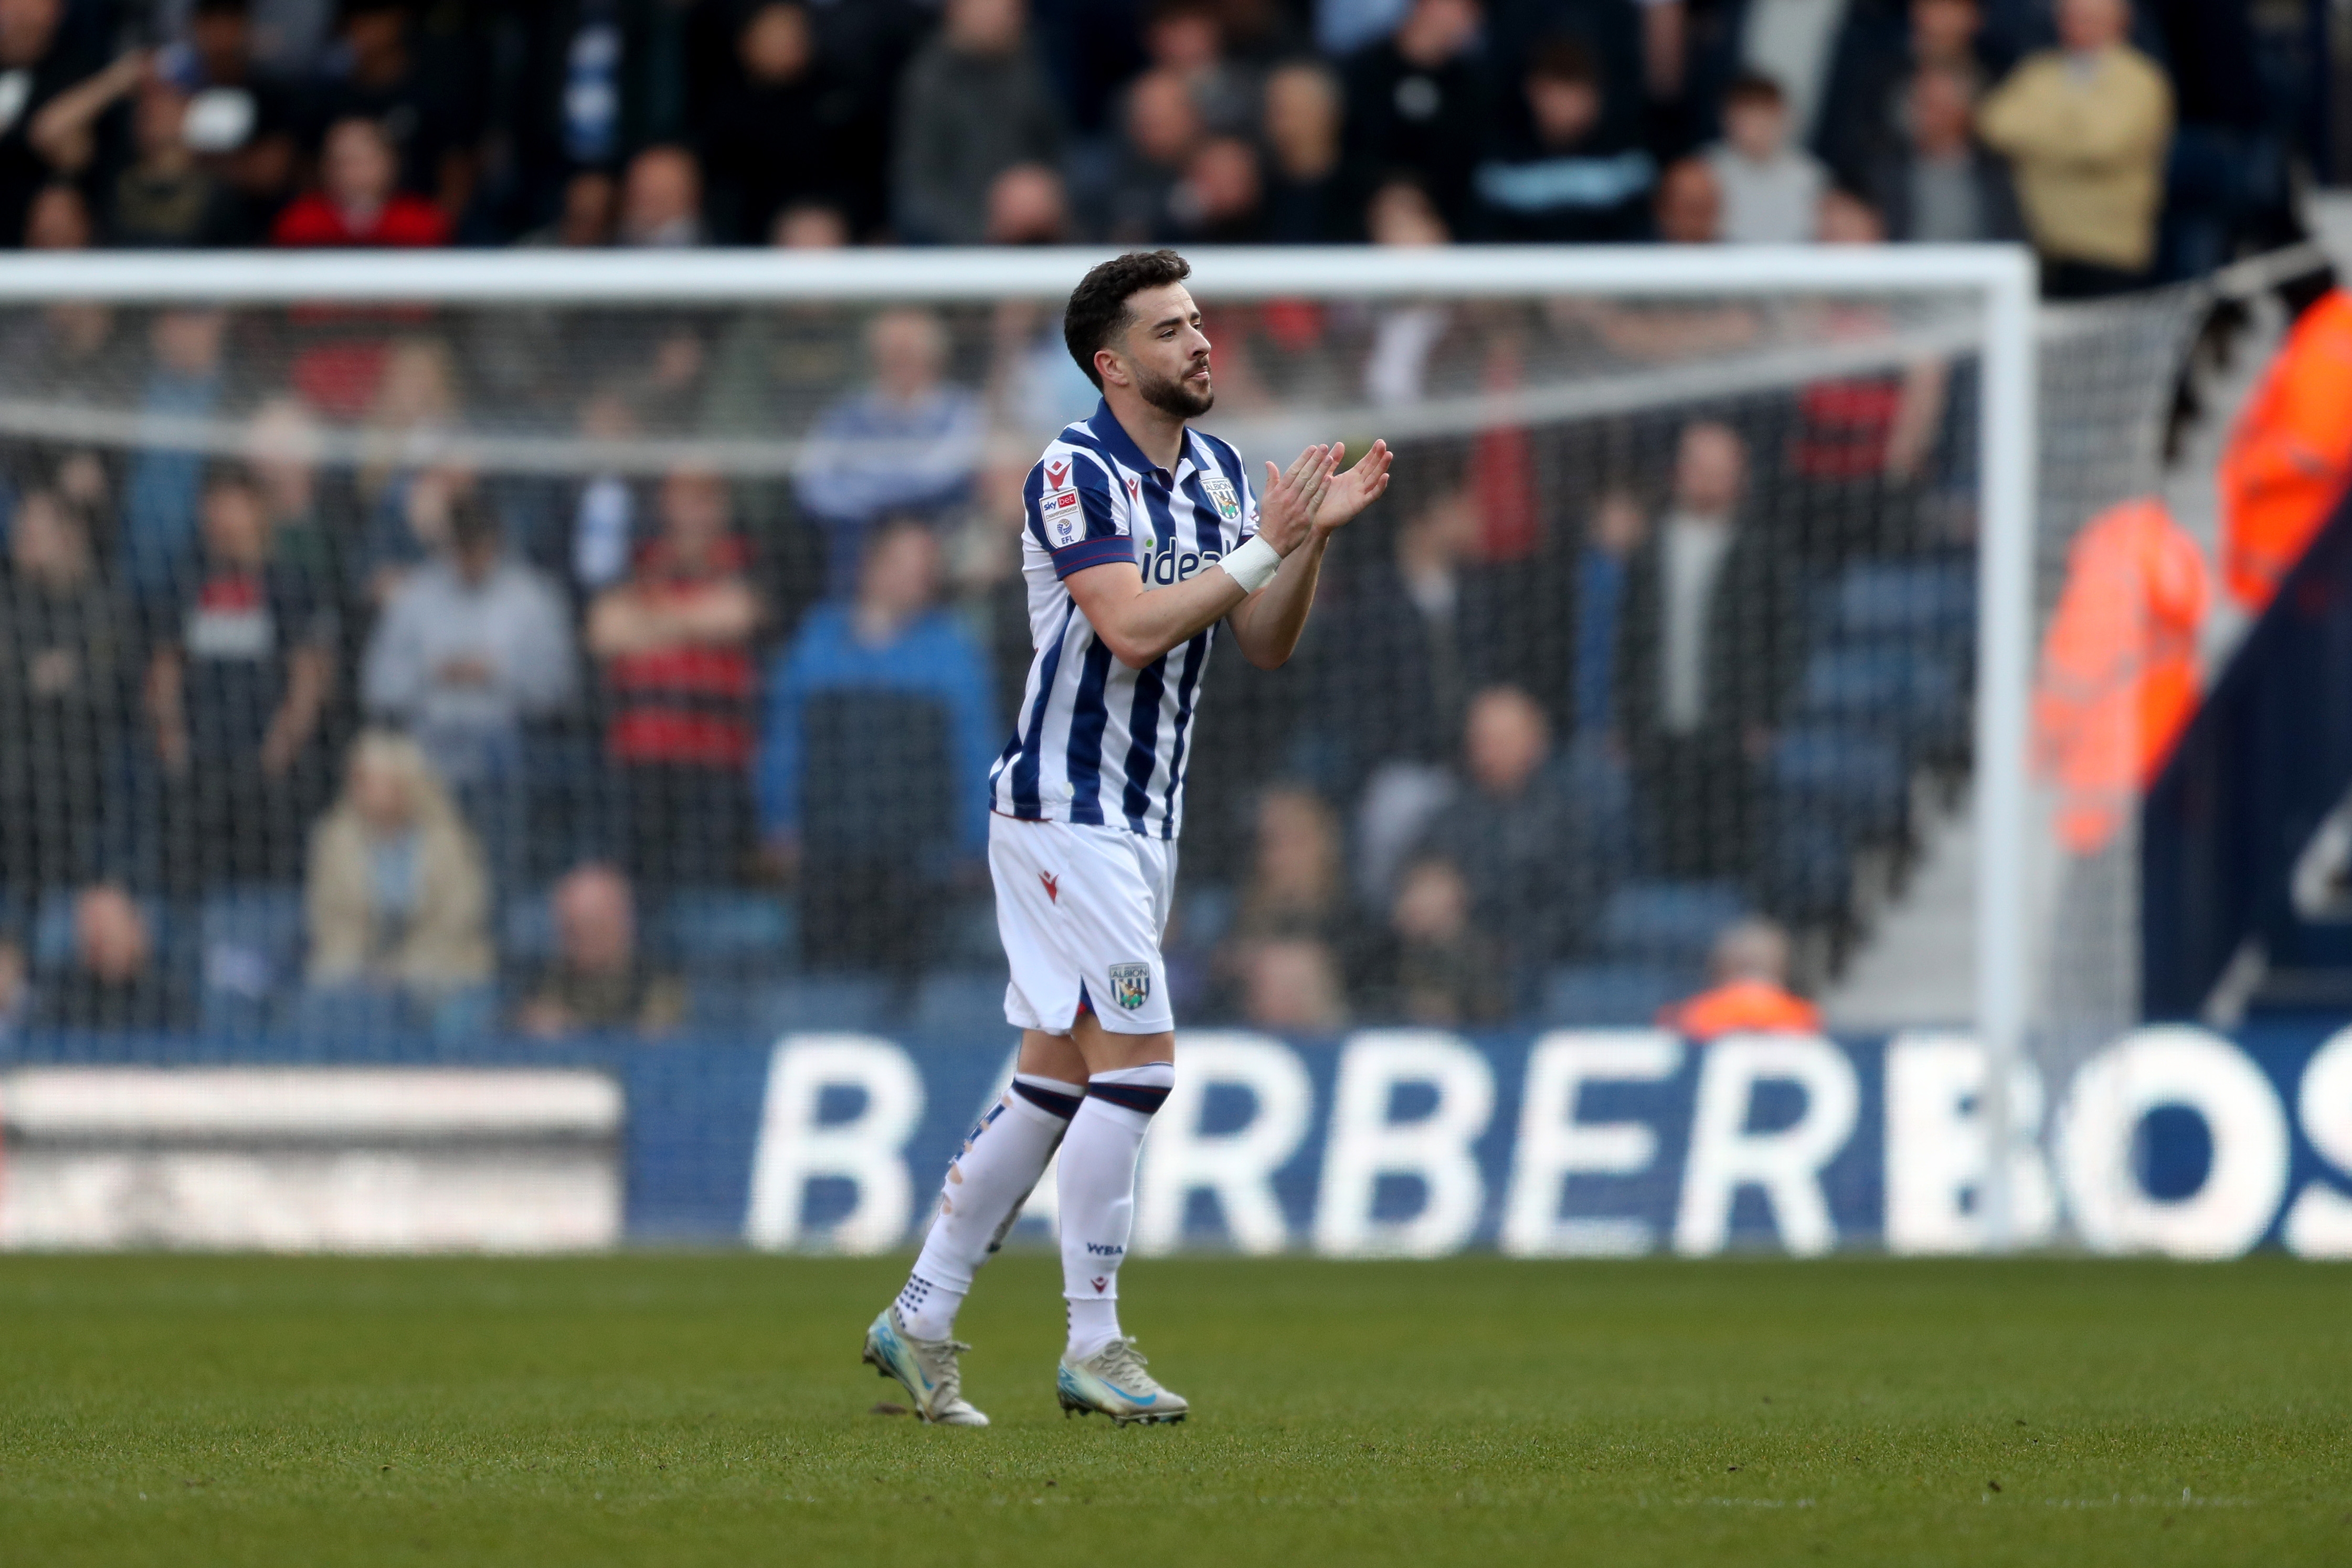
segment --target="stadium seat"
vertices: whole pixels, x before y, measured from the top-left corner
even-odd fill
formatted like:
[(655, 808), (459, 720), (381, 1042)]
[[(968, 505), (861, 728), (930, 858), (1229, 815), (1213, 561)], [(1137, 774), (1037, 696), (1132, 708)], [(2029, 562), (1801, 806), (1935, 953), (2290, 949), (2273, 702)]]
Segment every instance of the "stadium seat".
[(1861, 563), (1848, 567), (1831, 586), (1832, 607), (1827, 632), (1836, 640), (1896, 638), (1941, 649), (1969, 647), (1973, 640), (1976, 595), (1975, 568), (1971, 561), (1958, 560)]
[(296, 886), (257, 885), (219, 890), (205, 898), (199, 912), (200, 981), (199, 1000), (201, 1026), (206, 1033), (247, 1036), (271, 1032), (281, 1026), (284, 999), (299, 983), (306, 932), (303, 891)]
[(765, 984), (733, 985), (713, 981), (695, 987), (689, 1021), (695, 1032), (764, 1043), (788, 1032), (822, 1030), (876, 1031), (887, 1026), (892, 991), (888, 982), (874, 976), (804, 977)]
[(694, 975), (769, 975), (794, 965), (798, 949), (795, 912), (791, 902), (773, 894), (720, 888), (681, 889), (645, 921), (646, 944), (666, 963), (674, 963)]
[(1796, 695), (1795, 715), (1799, 721), (1832, 723), (1864, 730), (1909, 747), (1925, 744), (1946, 734), (1965, 717), (1965, 701), (1957, 666), (1948, 659), (1906, 643), (1880, 639), (1865, 643), (1833, 644), (1818, 649), (1808, 660)]
[(1795, 811), (1785, 812), (1765, 841), (1762, 871), (1766, 901), (1780, 919), (1802, 924), (1839, 924), (1853, 915), (1853, 844), (1839, 825), (1822, 816)]
[(295, 1034), (306, 1042), (340, 1048), (356, 1041), (378, 1041), (419, 1033), (397, 993), (358, 985), (337, 985), (300, 992), (290, 1009)]
[(1718, 932), (1748, 912), (1747, 901), (1735, 886), (1723, 882), (1643, 880), (1626, 883), (1614, 890), (1604, 906), (1599, 926), (1600, 945), (1606, 957), (1636, 963), (1699, 971)]
[(1908, 819), (1909, 777), (1898, 748), (1889, 741), (1839, 727), (1814, 725), (1782, 733), (1772, 748), (1768, 773), (1784, 821), (1821, 813), (1859, 837), (1878, 838), (1899, 835)]
[(1544, 1026), (1563, 1027), (1645, 1025), (1652, 1022), (1662, 1008), (1699, 987), (1699, 971), (1645, 964), (1566, 965), (1551, 970), (1545, 979), (1539, 1022)]
[(917, 992), (908, 1027), (917, 1034), (990, 1040), (1003, 1035), (1010, 1026), (1004, 1020), (1006, 973), (1001, 969), (948, 972), (926, 975)]
[(503, 966), (514, 973), (532, 973), (553, 959), (556, 944), (550, 889), (537, 888), (514, 895), (506, 900), (502, 917), (499, 956)]

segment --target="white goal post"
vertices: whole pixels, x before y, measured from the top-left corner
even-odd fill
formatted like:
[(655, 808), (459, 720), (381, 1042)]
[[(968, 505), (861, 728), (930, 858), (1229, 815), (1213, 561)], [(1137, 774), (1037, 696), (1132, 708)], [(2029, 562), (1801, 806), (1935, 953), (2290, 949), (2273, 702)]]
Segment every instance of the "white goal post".
[[(1925, 295), (1973, 301), (1957, 343), (1981, 356), (1976, 391), (1978, 565), (1973, 768), (1977, 835), (1975, 1027), (1990, 1059), (1983, 1110), (1991, 1149), (2008, 1148), (2007, 1069), (2027, 1053), (2033, 934), (2024, 910), (2035, 837), (2029, 822), (2028, 730), (2036, 616), (2037, 303), (2033, 258), (2021, 247), (1698, 247), (1202, 248), (1190, 253), (1194, 293), (1208, 302), (1308, 296), (1320, 300), (1580, 297), (1667, 300), (1864, 300)], [(498, 307), (730, 307), (799, 303), (1057, 301), (1104, 252), (1087, 249), (918, 251), (271, 253), (17, 255), (0, 259), (0, 308), (81, 300), (151, 307), (391, 303)], [(1574, 379), (1545, 390), (1483, 393), (1468, 412), (1474, 418), (1574, 409)], [(1982, 1202), (1989, 1238), (1999, 1247), (2011, 1237), (2007, 1160), (1990, 1158)], [(1704, 360), (1674, 370), (1689, 395), (1713, 391)], [(1819, 344), (1810, 363), (1836, 372), (1835, 346)], [(505, 454), (528, 468), (535, 462), (526, 442)], [(1882, 346), (1859, 357), (1884, 369), (1893, 356)], [(184, 445), (217, 447), (194, 429)], [(738, 450), (748, 469), (768, 466)]]

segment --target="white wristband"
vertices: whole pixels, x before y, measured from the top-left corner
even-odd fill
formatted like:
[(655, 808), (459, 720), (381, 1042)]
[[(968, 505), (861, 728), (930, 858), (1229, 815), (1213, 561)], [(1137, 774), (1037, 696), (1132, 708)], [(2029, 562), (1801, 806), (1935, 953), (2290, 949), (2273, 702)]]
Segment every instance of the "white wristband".
[(1281, 566), (1282, 555), (1260, 535), (1254, 535), (1233, 552), (1220, 559), (1219, 565), (1239, 584), (1247, 594), (1255, 594), (1273, 580)]

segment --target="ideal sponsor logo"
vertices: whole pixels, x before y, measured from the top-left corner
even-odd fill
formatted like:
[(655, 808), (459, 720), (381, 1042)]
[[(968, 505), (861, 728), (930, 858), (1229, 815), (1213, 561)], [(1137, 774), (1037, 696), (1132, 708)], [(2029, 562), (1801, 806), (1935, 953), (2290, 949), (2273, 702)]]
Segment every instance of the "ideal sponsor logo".
[(1190, 579), (1222, 560), (1222, 552), (1214, 550), (1203, 552), (1177, 551), (1171, 542), (1150, 551), (1139, 563), (1147, 584), (1164, 586)]

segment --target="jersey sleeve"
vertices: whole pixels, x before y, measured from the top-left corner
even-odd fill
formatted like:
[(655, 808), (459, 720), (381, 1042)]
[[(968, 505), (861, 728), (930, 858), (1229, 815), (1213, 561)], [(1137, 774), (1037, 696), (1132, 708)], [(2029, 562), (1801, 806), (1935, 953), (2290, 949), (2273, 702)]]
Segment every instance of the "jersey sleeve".
[(1033, 469), (1024, 489), (1024, 508), (1029, 531), (1051, 557), (1058, 578), (1112, 562), (1135, 560), (1129, 517), (1109, 477), (1099, 465), (1066, 448), (1051, 452)]

